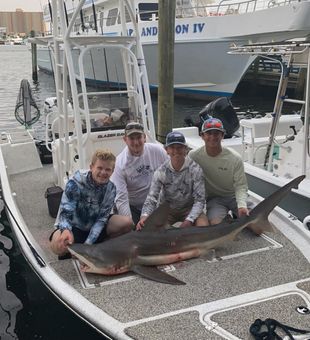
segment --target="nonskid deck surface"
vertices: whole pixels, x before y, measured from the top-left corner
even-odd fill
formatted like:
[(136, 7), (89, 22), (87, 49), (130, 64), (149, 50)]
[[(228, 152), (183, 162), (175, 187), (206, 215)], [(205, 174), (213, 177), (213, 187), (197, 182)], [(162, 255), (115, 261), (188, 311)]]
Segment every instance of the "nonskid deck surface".
[[(220, 339), (223, 330), (242, 339), (251, 339), (249, 328), (256, 318), (272, 318), (297, 328), (308, 329), (310, 324), (310, 315), (300, 315), (296, 310), (297, 306), (310, 304), (310, 266), (306, 259), (287, 238), (278, 231), (263, 237), (257, 237), (245, 229), (236, 241), (230, 243), (216, 251), (214, 260), (200, 258), (178, 263), (165, 267), (172, 275), (185, 282), (186, 286), (175, 286), (158, 283), (145, 279), (131, 273), (125, 275), (110, 277), (81, 273), (75, 260), (59, 260), (50, 251), (48, 245), (48, 237), (52, 230), (54, 221), (48, 214), (47, 204), (44, 194), (47, 187), (52, 186), (53, 181), (52, 166), (45, 166), (41, 169), (12, 176), (11, 181), (12, 188), (16, 193), (16, 199), (20, 210), (34, 237), (46, 253), (46, 258), (55, 271), (85, 297), (124, 325), (126, 334), (133, 338), (144, 339), (176, 339), (181, 337), (191, 339)], [(273, 224), (284, 223), (273, 216)], [(218, 334), (212, 332), (213, 327), (220, 330)]]

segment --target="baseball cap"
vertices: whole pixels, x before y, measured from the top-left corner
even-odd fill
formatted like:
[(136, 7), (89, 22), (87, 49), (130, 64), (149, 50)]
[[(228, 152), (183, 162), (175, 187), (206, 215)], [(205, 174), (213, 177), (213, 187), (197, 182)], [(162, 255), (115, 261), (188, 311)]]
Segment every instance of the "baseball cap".
[(225, 129), (224, 129), (222, 121), (216, 118), (208, 118), (202, 125), (201, 132), (204, 133), (211, 130), (218, 130), (224, 133), (225, 133)]
[(180, 144), (186, 146), (187, 146), (185, 138), (183, 134), (179, 132), (173, 132), (175, 131), (168, 133), (166, 137), (166, 142), (165, 147), (167, 147), (173, 144)]
[(143, 134), (144, 132), (144, 130), (143, 125), (137, 122), (131, 122), (127, 124), (125, 128), (125, 135), (128, 136), (132, 134), (137, 133)]

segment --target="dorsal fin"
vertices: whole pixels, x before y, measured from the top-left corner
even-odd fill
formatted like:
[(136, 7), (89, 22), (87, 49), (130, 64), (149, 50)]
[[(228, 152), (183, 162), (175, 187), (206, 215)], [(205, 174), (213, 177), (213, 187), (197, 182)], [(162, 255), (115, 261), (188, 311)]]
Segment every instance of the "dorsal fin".
[(288, 183), (270, 195), (261, 202), (250, 212), (250, 216), (254, 217), (260, 215), (260, 219), (266, 221), (268, 221), (268, 216), (270, 213), (279, 203), (287, 194), (292, 188), (296, 188), (297, 190), (299, 183), (306, 177), (303, 175), (300, 176), (292, 180)]
[(170, 206), (168, 202), (164, 202), (149, 215), (145, 222), (144, 227), (142, 230), (148, 230), (148, 231), (157, 229), (162, 227), (166, 225), (167, 223)]
[(299, 184), (305, 177), (303, 174), (288, 183), (270, 195), (262, 201), (252, 210), (251, 210), (249, 215), (253, 222), (249, 224), (249, 228), (256, 234), (259, 235), (265, 231), (273, 231), (272, 224), (269, 222), (268, 217), (270, 213), (279, 203), (287, 194), (291, 189), (295, 188), (297, 189)]

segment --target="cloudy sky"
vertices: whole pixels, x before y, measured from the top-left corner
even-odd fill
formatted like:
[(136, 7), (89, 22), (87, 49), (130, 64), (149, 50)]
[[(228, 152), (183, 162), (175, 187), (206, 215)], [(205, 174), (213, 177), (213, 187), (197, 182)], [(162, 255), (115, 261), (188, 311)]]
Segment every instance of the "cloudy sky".
[(41, 11), (44, 4), (47, 3), (47, 0), (0, 0), (0, 11), (14, 11), (17, 9), (15, 8), (20, 8), (25, 11)]

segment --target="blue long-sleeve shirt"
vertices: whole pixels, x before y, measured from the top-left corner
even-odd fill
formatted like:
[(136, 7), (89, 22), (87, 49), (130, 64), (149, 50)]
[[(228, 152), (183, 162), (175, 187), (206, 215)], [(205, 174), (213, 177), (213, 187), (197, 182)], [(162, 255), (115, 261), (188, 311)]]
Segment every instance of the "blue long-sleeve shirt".
[(84, 243), (92, 244), (96, 242), (100, 234), (107, 225), (111, 210), (113, 206), (116, 194), (116, 189), (114, 184), (110, 181), (104, 184), (97, 185), (93, 180), (90, 171), (77, 171), (71, 179), (67, 182), (61, 201), (59, 209), (60, 211), (55, 226), (61, 230), (68, 229), (77, 228), (83, 231), (89, 231), (89, 235)]

